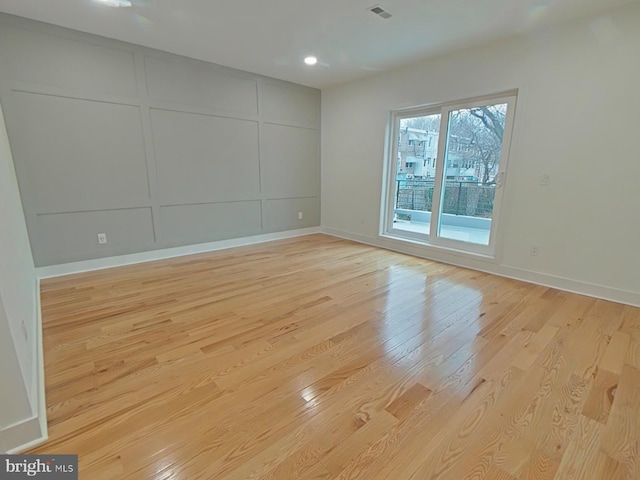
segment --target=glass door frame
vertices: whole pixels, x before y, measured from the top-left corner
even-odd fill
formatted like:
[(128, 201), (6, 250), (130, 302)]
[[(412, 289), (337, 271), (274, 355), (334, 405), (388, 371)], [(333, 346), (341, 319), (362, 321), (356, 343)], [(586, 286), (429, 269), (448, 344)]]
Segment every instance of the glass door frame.
[[(384, 204), (381, 225), (381, 235), (407, 240), (456, 251), (480, 255), (492, 258), (496, 257), (496, 245), (498, 238), (498, 228), (504, 193), (504, 187), (507, 177), (507, 170), (517, 99), (517, 90), (504, 93), (442, 104), (414, 107), (391, 112), (388, 137), (386, 173), (388, 177), (383, 188), (383, 198)], [(479, 244), (441, 237), (438, 235), (440, 226), (441, 208), (446, 172), (445, 163), (450, 113), (457, 110), (490, 105), (506, 103), (507, 107), (500, 157), (499, 168), (497, 175), (496, 192), (494, 199), (488, 245)], [(433, 199), (431, 211), (431, 221), (428, 235), (394, 228), (394, 217), (398, 156), (398, 140), (400, 133), (400, 123), (402, 119), (441, 114), (440, 121)]]
[[(383, 196), (386, 205), (385, 209), (383, 234), (387, 234), (395, 237), (399, 237), (424, 243), (429, 243), (430, 239), (430, 234), (425, 234), (398, 229), (394, 228), (395, 204), (397, 173), (399, 151), (398, 147), (398, 139), (400, 135), (400, 124), (403, 119), (421, 116), (441, 115), (442, 106), (435, 106), (433, 107), (415, 107), (392, 112), (390, 121), (391, 128), (391, 132), (390, 144), (388, 149), (388, 167), (386, 170), (389, 176), (389, 180), (386, 192)], [(439, 162), (440, 142), (440, 134), (439, 132), (438, 143), (438, 157), (436, 160), (436, 166)], [(442, 124), (442, 117), (440, 120), (440, 128)], [(431, 218), (433, 221), (433, 213)]]

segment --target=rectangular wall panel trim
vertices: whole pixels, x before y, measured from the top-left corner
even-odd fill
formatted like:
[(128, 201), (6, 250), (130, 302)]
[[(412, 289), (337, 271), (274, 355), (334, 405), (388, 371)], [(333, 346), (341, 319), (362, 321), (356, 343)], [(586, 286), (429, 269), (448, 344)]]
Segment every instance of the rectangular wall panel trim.
[[(300, 223), (297, 209), (268, 207), (272, 198), (315, 199), (320, 196), (320, 91), (306, 87), (139, 46), (0, 14), (0, 64), (12, 67), (0, 69), (0, 100), (3, 106), (36, 266), (153, 250), (319, 225), (320, 206), (314, 199)], [(97, 244), (97, 233), (107, 233), (108, 244)]]

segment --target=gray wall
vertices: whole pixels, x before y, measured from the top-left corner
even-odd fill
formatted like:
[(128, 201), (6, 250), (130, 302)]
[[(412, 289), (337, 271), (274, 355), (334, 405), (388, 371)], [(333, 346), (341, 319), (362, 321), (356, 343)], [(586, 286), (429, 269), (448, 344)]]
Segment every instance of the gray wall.
[[(313, 226), (320, 224), (320, 91), (141, 47), (0, 14), (0, 92), (36, 266), (41, 266)], [(96, 234), (106, 232), (109, 243), (99, 246)]]

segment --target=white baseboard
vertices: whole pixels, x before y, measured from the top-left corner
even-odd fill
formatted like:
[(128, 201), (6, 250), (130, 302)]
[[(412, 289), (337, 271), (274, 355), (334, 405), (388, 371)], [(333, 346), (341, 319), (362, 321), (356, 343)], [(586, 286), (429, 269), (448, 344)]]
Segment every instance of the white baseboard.
[(37, 320), (36, 331), (38, 336), (37, 349), (37, 373), (36, 377), (37, 401), (36, 412), (37, 410), (40, 425), (41, 437), (26, 447), (31, 448), (37, 445), (45, 442), (48, 438), (47, 407), (45, 389), (44, 349), (43, 344), (43, 336), (42, 317), (40, 289), (40, 279), (37, 277), (37, 288), (36, 292), (37, 298), (36, 304), (37, 310)]
[(478, 258), (446, 252), (438, 252), (419, 245), (384, 237), (371, 237), (322, 226), (321, 232), (329, 235), (415, 256), (484, 272), (579, 294), (634, 306), (640, 306), (640, 293), (608, 287), (527, 270), (497, 264), (494, 260)]
[(41, 279), (91, 271), (170, 258), (243, 246), (290, 238), (317, 233), (321, 233), (320, 227), (310, 227), (301, 229), (252, 236), (199, 244), (184, 246), (102, 258), (36, 268), (36, 275)]
[(47, 440), (42, 436), (40, 419), (38, 415), (4, 428), (2, 432), (6, 449), (8, 454), (21, 453)]

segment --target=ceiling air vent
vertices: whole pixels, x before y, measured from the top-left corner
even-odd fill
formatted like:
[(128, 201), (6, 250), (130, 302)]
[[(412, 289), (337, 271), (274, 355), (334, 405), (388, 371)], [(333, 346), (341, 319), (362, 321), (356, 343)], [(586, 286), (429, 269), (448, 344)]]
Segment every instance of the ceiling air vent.
[(372, 7), (368, 8), (368, 10), (382, 18), (387, 19), (393, 16), (378, 5)]

